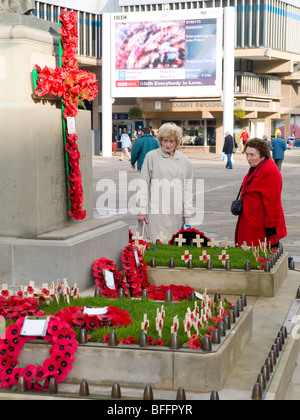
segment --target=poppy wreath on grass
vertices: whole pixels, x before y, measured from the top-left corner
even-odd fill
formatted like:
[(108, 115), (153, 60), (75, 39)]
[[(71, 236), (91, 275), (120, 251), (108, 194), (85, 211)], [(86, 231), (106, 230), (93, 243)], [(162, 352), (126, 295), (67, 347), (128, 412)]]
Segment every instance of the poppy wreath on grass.
[(170, 245), (176, 245), (175, 239), (179, 237), (179, 234), (182, 234), (182, 238), (186, 239), (186, 245), (194, 245), (193, 241), (191, 240), (196, 239), (197, 235), (200, 235), (200, 238), (205, 240), (202, 244), (203, 247), (206, 247), (210, 239), (206, 237), (204, 233), (194, 228), (188, 228), (186, 229), (182, 229), (172, 236), (171, 240), (167, 243)]
[(5, 296), (0, 296), (0, 315), (4, 317), (8, 321), (13, 321), (17, 320), (26, 316), (42, 316), (45, 314), (40, 310), (39, 305), (36, 299), (32, 298), (27, 298), (23, 299), (19, 296), (12, 296), (8, 298), (4, 297)]
[(172, 295), (172, 299), (173, 301), (177, 301), (188, 300), (190, 297), (190, 293), (196, 291), (192, 288), (187, 286), (174, 285), (166, 286), (163, 285), (159, 286), (152, 286), (150, 285), (147, 290), (148, 290), (148, 295), (150, 299), (154, 300), (158, 300), (162, 301), (165, 300), (166, 294), (168, 290), (170, 290)]
[(37, 365), (31, 364), (25, 365), (19, 362), (18, 358), (23, 347), (28, 341), (38, 337), (25, 337), (20, 335), (24, 319), (19, 319), (15, 324), (11, 325), (6, 329), (5, 338), (0, 340), (0, 383), (2, 388), (9, 388), (16, 389), (20, 377), (24, 376), (28, 390), (43, 390), (48, 388), (51, 378), (55, 378), (58, 384), (63, 381), (71, 370), (75, 359), (74, 355), (78, 347), (78, 344), (75, 337), (75, 333), (68, 323), (64, 322), (58, 317), (54, 316), (50, 316), (47, 332), (47, 335), (43, 339), (51, 344), (50, 357), (44, 361), (42, 365)]
[(105, 327), (126, 326), (131, 324), (131, 319), (129, 314), (124, 310), (115, 307), (109, 306), (105, 309), (107, 310), (105, 314), (91, 316), (91, 315), (84, 314), (84, 307), (76, 307), (72, 307), (64, 308), (56, 314), (61, 320), (67, 323), (71, 326), (78, 329), (85, 328), (89, 330), (96, 330), (99, 328)]
[[(123, 287), (126, 297), (128, 294), (128, 288), (126, 283), (126, 279), (124, 275), (116, 269), (116, 264), (112, 261), (106, 258), (101, 258), (95, 261), (93, 265), (93, 273), (95, 280), (96, 285), (100, 288), (101, 294), (102, 295), (107, 298), (117, 298), (119, 290)], [(112, 289), (107, 286), (105, 278), (105, 274), (103, 270), (106, 270), (112, 272), (114, 277), (115, 289)]]

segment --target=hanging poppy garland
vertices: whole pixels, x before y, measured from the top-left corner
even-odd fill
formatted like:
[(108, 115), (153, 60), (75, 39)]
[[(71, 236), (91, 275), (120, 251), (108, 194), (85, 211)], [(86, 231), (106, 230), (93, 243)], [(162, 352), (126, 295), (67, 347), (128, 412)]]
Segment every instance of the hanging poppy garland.
[(18, 360), (21, 350), (28, 341), (38, 337), (25, 337), (20, 335), (24, 319), (19, 319), (15, 324), (11, 325), (6, 329), (5, 338), (0, 340), (0, 383), (2, 388), (6, 388), (17, 387), (19, 379), (22, 375), (25, 379), (28, 390), (43, 390), (49, 387), (50, 378), (55, 378), (58, 384), (65, 379), (72, 368), (75, 359), (74, 355), (78, 347), (73, 329), (66, 323), (62, 321), (57, 316), (51, 316), (48, 325), (47, 334), (43, 339), (51, 343), (50, 356), (43, 364), (37, 366), (33, 364), (23, 365)]
[(42, 316), (45, 314), (40, 310), (39, 305), (36, 299), (32, 298), (28, 298), (24, 299), (18, 296), (12, 296), (8, 298), (0, 296), (0, 315), (4, 317), (8, 321), (14, 321), (26, 316)]
[(79, 66), (76, 57), (76, 53), (78, 45), (78, 31), (77, 26), (78, 16), (77, 12), (63, 10), (60, 16), (60, 67), (53, 69), (46, 66), (43, 70), (38, 65), (34, 66), (38, 73), (36, 83), (35, 94), (40, 97), (47, 94), (62, 98), (62, 107), (65, 149), (66, 149), (68, 170), (67, 169), (68, 181), (69, 215), (77, 220), (83, 220), (86, 216), (86, 211), (82, 210), (83, 204), (83, 198), (82, 177), (79, 165), (80, 154), (77, 144), (78, 137), (76, 133), (69, 133), (67, 120), (78, 115), (78, 105), (84, 106), (84, 100), (93, 101), (98, 93), (98, 85), (95, 74), (87, 71), (79, 70)]
[[(125, 295), (128, 295), (128, 289), (125, 277), (122, 273), (116, 270), (116, 264), (112, 261), (106, 258), (101, 258), (95, 261), (93, 265), (93, 273), (95, 280), (96, 285), (100, 288), (101, 295), (105, 296), (107, 298), (117, 298), (119, 290), (123, 288)], [(105, 275), (105, 270), (113, 274), (114, 282), (113, 289), (112, 286), (107, 283)]]
[(80, 329), (85, 328), (89, 330), (97, 330), (98, 328), (107, 327), (126, 326), (131, 324), (131, 320), (130, 316), (126, 311), (112, 306), (105, 307), (106, 311), (106, 314), (90, 315), (84, 314), (85, 307), (72, 307), (64, 308), (56, 314), (61, 320), (69, 324), (69, 326)]

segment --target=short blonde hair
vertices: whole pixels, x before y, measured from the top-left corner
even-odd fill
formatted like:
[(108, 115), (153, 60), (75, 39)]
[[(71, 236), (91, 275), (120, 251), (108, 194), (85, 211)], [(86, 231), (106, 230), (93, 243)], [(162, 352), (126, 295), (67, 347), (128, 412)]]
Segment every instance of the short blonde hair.
[(164, 138), (170, 139), (172, 137), (175, 139), (176, 143), (176, 148), (178, 147), (182, 139), (183, 135), (182, 129), (175, 124), (173, 123), (165, 123), (160, 127), (158, 132), (157, 135), (157, 139), (161, 145)]

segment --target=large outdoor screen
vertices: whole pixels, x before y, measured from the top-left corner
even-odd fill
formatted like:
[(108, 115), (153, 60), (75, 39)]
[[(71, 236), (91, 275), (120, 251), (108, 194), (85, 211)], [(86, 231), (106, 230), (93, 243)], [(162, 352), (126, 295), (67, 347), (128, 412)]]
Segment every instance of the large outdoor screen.
[(111, 18), (111, 31), (112, 97), (151, 97), (216, 96), (221, 95), (222, 63), (222, 23), (223, 13), (222, 9), (213, 9), (208, 11), (200, 10), (187, 11), (183, 10), (179, 12), (113, 14)]

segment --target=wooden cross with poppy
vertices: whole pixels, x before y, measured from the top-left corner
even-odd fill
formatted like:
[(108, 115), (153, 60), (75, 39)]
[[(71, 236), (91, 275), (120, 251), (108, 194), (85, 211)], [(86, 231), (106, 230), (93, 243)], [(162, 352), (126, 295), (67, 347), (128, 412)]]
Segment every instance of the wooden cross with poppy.
[(52, 69), (46, 66), (42, 70), (37, 64), (33, 72), (33, 83), (35, 94), (40, 97), (47, 95), (61, 97), (63, 136), (65, 151), (68, 191), (69, 215), (77, 220), (83, 220), (86, 216), (86, 211), (82, 210), (83, 202), (83, 193), (81, 173), (79, 166), (80, 153), (76, 142), (78, 138), (75, 127), (75, 117), (77, 114), (79, 105), (84, 106), (84, 100), (93, 101), (98, 93), (98, 85), (95, 74), (87, 71), (79, 70), (79, 66), (76, 57), (76, 53), (78, 45), (78, 31), (77, 26), (78, 16), (77, 12), (63, 10), (60, 16), (59, 33), (59, 67)]

